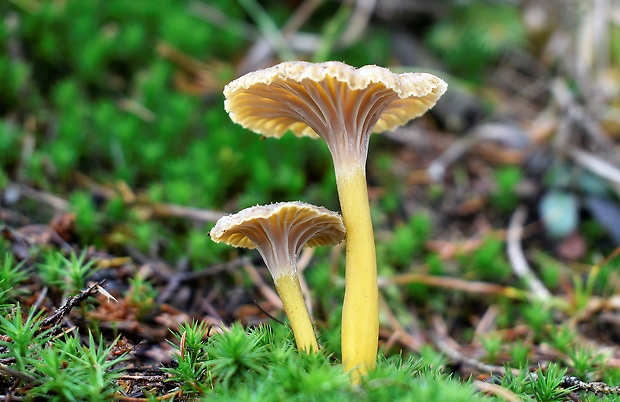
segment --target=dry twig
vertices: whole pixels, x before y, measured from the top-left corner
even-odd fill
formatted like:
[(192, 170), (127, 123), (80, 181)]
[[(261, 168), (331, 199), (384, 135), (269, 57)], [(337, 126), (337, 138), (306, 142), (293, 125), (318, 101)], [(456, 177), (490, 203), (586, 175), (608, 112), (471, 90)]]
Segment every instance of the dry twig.
[(258, 271), (254, 265), (249, 262), (243, 265), (246, 271), (258, 288), (263, 295), (275, 308), (279, 309), (283, 309), (282, 303), (278, 295), (272, 288), (267, 285)]
[[(506, 368), (500, 366), (490, 365), (482, 362), (474, 358), (463, 355), (458, 348), (459, 344), (449, 337), (446, 325), (442, 318), (437, 315), (433, 315), (432, 320), (432, 325), (434, 330), (431, 334), (433, 342), (437, 348), (455, 362), (466, 364), (473, 367), (477, 370), (484, 373), (495, 373), (501, 375), (506, 375)], [(513, 369), (514, 375), (518, 374), (518, 371)]]
[[(456, 342), (449, 337), (445, 323), (439, 315), (432, 316), (432, 323), (434, 330), (432, 337), (434, 343), (437, 348), (451, 359), (456, 362), (469, 365), (481, 372), (488, 373), (494, 373), (502, 376), (506, 375), (508, 369), (515, 376), (519, 376), (519, 370), (514, 368), (490, 365), (484, 363), (474, 358), (463, 355), (460, 351)], [(565, 389), (574, 387), (576, 392), (581, 391), (594, 393), (598, 395), (620, 395), (620, 386), (611, 386), (603, 382), (595, 382), (583, 381), (577, 377), (569, 376), (564, 376), (559, 386)], [(525, 380), (532, 381), (536, 381), (539, 375), (534, 372), (528, 372)]]
[(527, 285), (535, 296), (542, 301), (546, 301), (550, 299), (552, 295), (544, 285), (534, 274), (530, 268), (524, 255), (521, 245), (521, 240), (523, 233), (523, 225), (527, 216), (527, 209), (521, 205), (513, 214), (510, 221), (506, 236), (507, 248), (507, 252), (510, 263), (514, 273), (525, 281)]
[(167, 278), (161, 278), (167, 281), (167, 285), (161, 292), (157, 299), (157, 303), (160, 304), (167, 302), (182, 283), (195, 280), (206, 277), (215, 276), (247, 264), (250, 262), (247, 258), (238, 258), (238, 259), (225, 263), (214, 265), (208, 268), (199, 271), (183, 272), (175, 272)]
[(595, 155), (574, 147), (570, 147), (567, 152), (576, 163), (593, 173), (609, 181), (617, 186), (620, 186), (620, 168), (617, 167)]
[(73, 307), (100, 292), (105, 284), (105, 280), (103, 280), (94, 284), (83, 290), (78, 294), (69, 298), (66, 302), (51, 315), (46, 318), (42, 321), (42, 327), (46, 327), (58, 325), (65, 316), (70, 313)]
[(379, 287), (383, 288), (390, 285), (402, 285), (416, 283), (448, 289), (452, 289), (479, 294), (492, 294), (499, 295), (514, 299), (522, 299), (527, 298), (527, 293), (519, 289), (486, 282), (476, 281), (469, 281), (457, 278), (445, 277), (414, 273), (407, 273), (388, 277), (379, 277)]
[(0, 371), (10, 376), (21, 380), (29, 384), (35, 384), (39, 381), (34, 377), (27, 373), (22, 372), (14, 369), (1, 363), (0, 364)]
[(162, 204), (154, 203), (149, 206), (152, 208), (153, 216), (160, 218), (167, 218), (171, 217), (176, 218), (185, 218), (201, 222), (214, 222), (227, 214), (223, 212), (209, 210), (171, 204)]
[(393, 333), (390, 338), (386, 343), (386, 347), (389, 347), (393, 340), (397, 339), (411, 350), (417, 352), (421, 350), (425, 342), (425, 339), (421, 332), (414, 334), (409, 333), (400, 323), (390, 309), (388, 304), (381, 293), (379, 297), (380, 306), (387, 318), (390, 326), (393, 331)]
[(620, 162), (620, 158), (617, 157), (617, 148), (596, 119), (587, 112), (584, 106), (579, 105), (575, 99), (568, 85), (564, 79), (558, 78), (551, 83), (551, 93), (562, 111), (565, 118), (561, 120), (562, 125), (562, 129), (558, 130), (560, 134), (556, 140), (556, 146), (561, 149), (568, 149), (570, 144), (574, 142), (571, 137), (573, 124), (581, 127), (591, 140), (590, 143), (595, 146), (596, 150), (600, 152), (615, 163)]
[(19, 193), (19, 194), (36, 202), (48, 205), (53, 209), (60, 212), (65, 212), (69, 210), (69, 202), (62, 198), (53, 194), (38, 190), (27, 186), (23, 184), (10, 182), (8, 187), (16, 189)]
[(499, 385), (477, 380), (472, 383), (478, 390), (487, 394), (498, 396), (504, 400), (510, 402), (520, 402), (523, 400), (514, 393), (506, 388)]

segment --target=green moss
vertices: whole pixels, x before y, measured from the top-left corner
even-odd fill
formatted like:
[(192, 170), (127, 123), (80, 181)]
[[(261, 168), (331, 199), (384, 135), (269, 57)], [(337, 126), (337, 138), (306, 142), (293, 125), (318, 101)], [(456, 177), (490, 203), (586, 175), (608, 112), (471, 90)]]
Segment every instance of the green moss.
[(411, 216), (408, 222), (404, 224), (397, 225), (394, 230), (389, 241), (381, 242), (377, 245), (378, 264), (385, 267), (391, 267), (397, 269), (405, 268), (409, 264), (416, 258), (420, 256), (423, 246), (428, 239), (431, 233), (432, 227), (429, 216), (423, 213), (418, 213)]
[(491, 195), (490, 200), (497, 209), (504, 212), (509, 212), (515, 209), (519, 201), (518, 194), (516, 191), (517, 186), (523, 177), (522, 170), (518, 167), (511, 166), (509, 167), (500, 168), (494, 171), (495, 190)]
[(458, 260), (466, 271), (474, 275), (477, 279), (496, 281), (507, 278), (511, 275), (512, 271), (505, 255), (505, 244), (502, 239), (495, 237), (487, 237), (482, 245), (474, 251), (470, 253), (457, 256)]
[(8, 170), (13, 164), (17, 162), (19, 153), (19, 142), (20, 138), (24, 135), (15, 126), (5, 121), (0, 121), (0, 168)]
[(30, 70), (30, 66), (21, 60), (12, 60), (8, 57), (0, 54), (0, 74), (3, 78), (3, 88), (0, 92), (0, 114), (9, 110), (15, 103), (22, 103), (22, 91), (26, 90), (26, 85), (31, 73)]
[(390, 40), (389, 31), (377, 28), (373, 28), (366, 31), (360, 41), (365, 45), (359, 47), (353, 46), (343, 50), (334, 52), (333, 56), (333, 60), (346, 60), (348, 64), (359, 67), (369, 64), (369, 60), (373, 60), (370, 64), (384, 65), (385, 66), (390, 64), (389, 44)]
[(226, 257), (230, 252), (230, 247), (225, 244), (213, 242), (208, 235), (207, 230), (190, 230), (187, 240), (188, 244), (188, 254), (193, 267), (197, 269), (201, 269), (212, 264), (216, 264), (226, 259)]
[(483, 72), (490, 67), (492, 62), (506, 50), (520, 47), (525, 41), (525, 31), (518, 8), (511, 4), (493, 4), (483, 1), (471, 1), (452, 8), (450, 14), (432, 27), (428, 34), (428, 42), (458, 74), (474, 80), (479, 80)]

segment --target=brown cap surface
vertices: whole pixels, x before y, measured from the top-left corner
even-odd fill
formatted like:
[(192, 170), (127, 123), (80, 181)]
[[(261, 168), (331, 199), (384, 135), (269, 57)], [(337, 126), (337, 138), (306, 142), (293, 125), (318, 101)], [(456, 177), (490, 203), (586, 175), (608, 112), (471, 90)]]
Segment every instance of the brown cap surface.
[(341, 242), (344, 238), (346, 231), (340, 215), (325, 208), (301, 202), (282, 202), (268, 205), (261, 205), (247, 208), (237, 213), (219, 219), (209, 234), (214, 242), (223, 242), (236, 247), (257, 248), (274, 278), (295, 269), (299, 251), (305, 246), (335, 245)]
[[(225, 108), (233, 121), (249, 129), (266, 136), (281, 137), (288, 129), (297, 135), (314, 137), (318, 135), (325, 139), (334, 155), (334, 149), (348, 147), (357, 142), (364, 142), (367, 148), (367, 136), (373, 132), (389, 131), (421, 115), (434, 105), (447, 88), (447, 84), (436, 76), (425, 73), (394, 74), (386, 68), (370, 65), (358, 69), (340, 62), (313, 63), (294, 61), (249, 73), (229, 83), (225, 88)], [(338, 139), (344, 134), (351, 139), (347, 140)]]

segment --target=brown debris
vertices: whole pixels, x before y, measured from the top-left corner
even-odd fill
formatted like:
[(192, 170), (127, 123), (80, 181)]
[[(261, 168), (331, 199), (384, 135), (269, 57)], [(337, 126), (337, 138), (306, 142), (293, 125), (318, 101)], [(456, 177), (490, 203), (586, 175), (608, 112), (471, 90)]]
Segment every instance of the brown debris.
[(68, 315), (75, 306), (100, 292), (105, 285), (105, 281), (101, 281), (90, 286), (86, 289), (82, 290), (79, 294), (71, 297), (59, 308), (51, 315), (45, 318), (42, 323), (42, 328), (58, 325), (64, 317)]

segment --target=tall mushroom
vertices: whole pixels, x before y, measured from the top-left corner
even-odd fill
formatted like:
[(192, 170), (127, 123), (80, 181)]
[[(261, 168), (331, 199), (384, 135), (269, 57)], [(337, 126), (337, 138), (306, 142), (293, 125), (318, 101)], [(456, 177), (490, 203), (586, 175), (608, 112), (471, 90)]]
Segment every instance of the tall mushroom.
[(325, 140), (333, 158), (341, 210), (347, 230), (345, 288), (342, 324), (342, 350), (343, 362), (347, 371), (358, 368), (361, 373), (375, 366), (378, 343), (378, 293), (375, 246), (371, 220), (366, 180), (366, 163), (369, 139), (372, 132), (389, 131), (421, 115), (434, 105), (447, 88), (446, 83), (437, 77), (424, 73), (395, 74), (384, 68), (376, 66), (366, 66), (358, 69), (339, 62), (312, 63), (302, 62), (285, 62), (272, 67), (246, 74), (225, 86), (225, 107), (233, 121), (265, 136), (280, 137), (288, 130), (299, 136), (321, 137)]
[(346, 232), (340, 215), (327, 209), (300, 202), (283, 202), (269, 205), (249, 207), (235, 214), (220, 218), (209, 234), (213, 241), (226, 243), (236, 247), (254, 248), (258, 250), (271, 274), (293, 331), (298, 349), (308, 351), (318, 351), (318, 345), (311, 321), (303, 298), (297, 273), (297, 263), (300, 250), (305, 246), (336, 245), (342, 241)]

